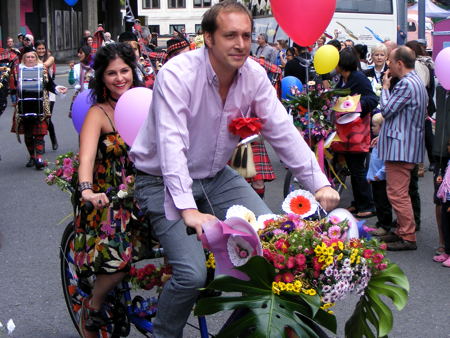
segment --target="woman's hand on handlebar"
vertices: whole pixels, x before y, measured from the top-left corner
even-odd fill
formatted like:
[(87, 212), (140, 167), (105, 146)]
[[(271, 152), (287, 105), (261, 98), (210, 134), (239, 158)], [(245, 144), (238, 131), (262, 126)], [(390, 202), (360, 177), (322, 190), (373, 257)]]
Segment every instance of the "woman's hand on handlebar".
[(197, 209), (185, 209), (181, 211), (181, 215), (186, 226), (195, 229), (197, 235), (197, 239), (200, 240), (200, 236), (202, 235), (202, 225), (208, 222), (217, 220), (217, 219), (214, 215), (199, 212)]
[(93, 205), (95, 209), (100, 209), (108, 206), (109, 204), (109, 200), (106, 194), (104, 193), (95, 193), (91, 190), (87, 189), (82, 191), (82, 197), (84, 201), (89, 202)]

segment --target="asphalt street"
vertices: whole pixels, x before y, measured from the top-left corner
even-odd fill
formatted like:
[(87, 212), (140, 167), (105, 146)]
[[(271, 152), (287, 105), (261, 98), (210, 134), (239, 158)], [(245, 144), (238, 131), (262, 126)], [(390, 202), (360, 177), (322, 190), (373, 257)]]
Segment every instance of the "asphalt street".
[[(18, 143), (15, 135), (10, 133), (12, 110), (10, 106), (0, 118), (0, 217), (0, 321), (4, 326), (11, 317), (17, 325), (12, 337), (78, 337), (77, 333), (70, 319), (65, 305), (61, 287), (59, 265), (59, 244), (65, 226), (70, 220), (71, 206), (68, 195), (57, 188), (45, 185), (43, 172), (24, 167), (28, 159), (25, 145)], [(420, 179), (420, 188), (422, 203), (422, 229), (418, 234), (418, 251), (389, 253), (388, 257), (399, 265), (408, 276), (411, 286), (409, 303), (402, 312), (394, 310), (394, 327), (390, 337), (422, 337), (439, 338), (450, 337), (450, 271), (431, 260), (438, 243), (432, 199), (432, 175), (427, 171), (425, 177)], [(50, 139), (46, 137), (46, 159), (53, 161), (56, 156), (78, 148), (78, 136), (68, 116), (73, 89), (66, 96), (57, 98), (53, 117), (59, 144), (58, 151), (51, 150)], [(285, 170), (272, 150), (268, 147), (278, 178), (267, 185), (266, 202), (274, 212), (281, 212), (282, 188)], [(356, 296), (339, 304), (334, 308), (339, 322), (337, 337), (343, 337), (345, 319), (349, 317), (357, 300)], [(226, 313), (207, 318), (212, 333), (216, 332), (226, 318)], [(61, 67), (56, 83), (67, 86), (66, 68)], [(351, 192), (343, 191), (341, 206), (345, 207), (349, 204)], [(185, 337), (199, 337), (194, 329), (186, 328)], [(140, 337), (139, 333), (132, 331), (131, 337)], [(374, 224), (376, 219), (368, 219), (368, 225)]]

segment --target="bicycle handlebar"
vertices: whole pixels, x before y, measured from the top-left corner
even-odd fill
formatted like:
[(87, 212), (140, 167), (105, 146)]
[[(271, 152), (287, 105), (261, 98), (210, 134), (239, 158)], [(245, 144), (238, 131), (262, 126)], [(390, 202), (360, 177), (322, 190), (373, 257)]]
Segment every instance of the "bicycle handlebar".
[(195, 229), (190, 227), (186, 227), (186, 232), (188, 236), (195, 235), (197, 233)]

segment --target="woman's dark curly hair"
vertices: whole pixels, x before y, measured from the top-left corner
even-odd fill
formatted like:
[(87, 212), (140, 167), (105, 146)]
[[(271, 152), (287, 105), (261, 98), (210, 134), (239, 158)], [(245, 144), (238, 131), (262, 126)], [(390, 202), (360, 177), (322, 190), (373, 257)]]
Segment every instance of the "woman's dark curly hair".
[(128, 44), (122, 43), (111, 43), (99, 49), (95, 55), (94, 63), (93, 67), (95, 72), (95, 76), (91, 83), (93, 101), (99, 103), (104, 103), (111, 93), (106, 87), (103, 80), (104, 73), (111, 61), (117, 58), (121, 58), (127, 65), (131, 67), (133, 75), (133, 87), (137, 87), (142, 85), (137, 75), (136, 68), (136, 57), (132, 49)]

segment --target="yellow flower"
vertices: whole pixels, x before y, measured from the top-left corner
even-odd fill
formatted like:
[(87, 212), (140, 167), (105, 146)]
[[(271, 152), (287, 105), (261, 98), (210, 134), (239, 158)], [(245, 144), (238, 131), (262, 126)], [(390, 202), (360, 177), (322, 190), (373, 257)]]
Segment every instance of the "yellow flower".
[(280, 293), (280, 289), (278, 288), (278, 284), (277, 282), (273, 282), (272, 285), (272, 292), (275, 294), (279, 295)]
[(333, 247), (329, 247), (327, 250), (326, 254), (331, 255), (335, 254), (334, 253), (334, 248)]
[(361, 256), (357, 256), (357, 258), (356, 263), (359, 264), (360, 264), (361, 260)]
[(291, 292), (294, 290), (294, 285), (292, 283), (288, 283), (286, 286), (286, 291)]
[(320, 246), (316, 246), (316, 248), (314, 250), (317, 255), (321, 255), (323, 252), (322, 248)]
[(321, 307), (321, 309), (326, 310), (334, 306), (336, 304), (334, 303), (324, 303)]
[(344, 245), (342, 241), (339, 241), (338, 244), (339, 249), (342, 250), (344, 249)]
[(301, 282), (297, 280), (294, 282), (294, 286), (297, 288), (301, 288), (302, 286), (302, 282)]
[(341, 253), (337, 256), (337, 260), (339, 261), (342, 260), (343, 256), (343, 253)]
[(355, 261), (355, 256), (352, 255), (350, 258), (350, 262), (352, 265)]
[(333, 256), (329, 256), (326, 258), (326, 262), (325, 260), (326, 265), (329, 265), (333, 264)]
[(316, 290), (311, 288), (310, 290), (309, 288), (309, 295), (314, 296), (317, 294)]
[(282, 282), (280, 282), (279, 281), (278, 286), (281, 291), (285, 291), (286, 289), (286, 284)]
[(294, 286), (294, 290), (292, 290), (296, 293), (300, 293), (301, 289), (302, 288)]

